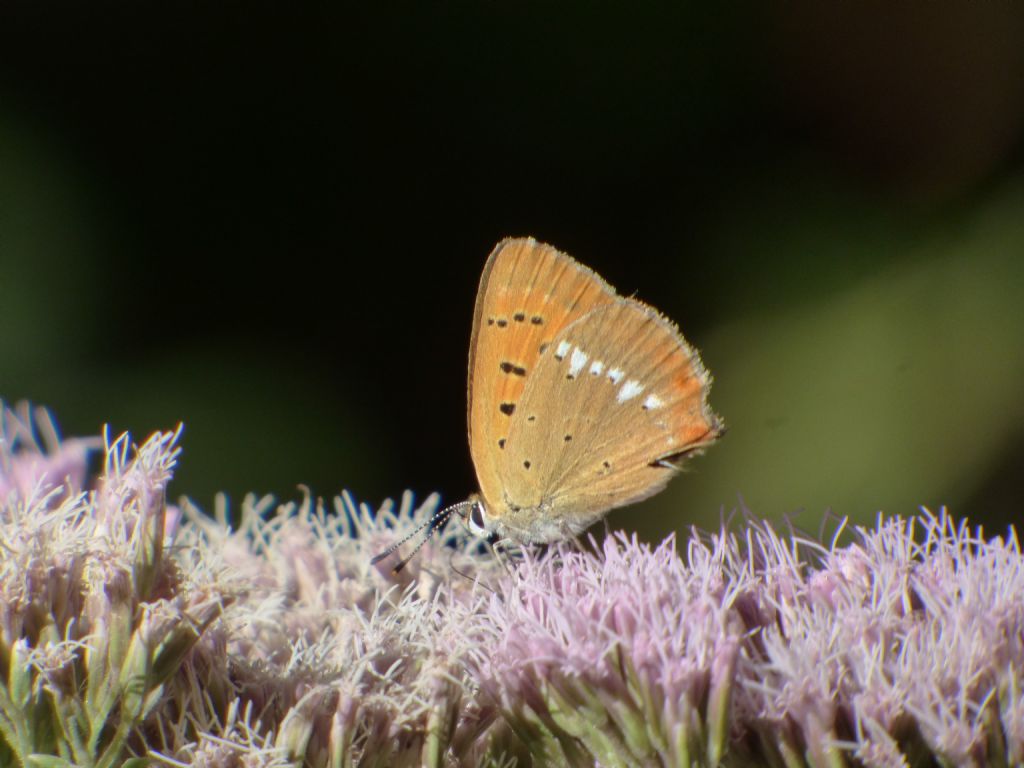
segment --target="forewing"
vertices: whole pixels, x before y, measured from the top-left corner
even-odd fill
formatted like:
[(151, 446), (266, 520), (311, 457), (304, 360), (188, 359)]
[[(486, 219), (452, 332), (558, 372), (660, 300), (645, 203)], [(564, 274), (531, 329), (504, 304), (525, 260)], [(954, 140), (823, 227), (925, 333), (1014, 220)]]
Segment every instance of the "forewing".
[(519, 408), (524, 389), (542, 355), (564, 328), (601, 305), (609, 305), (618, 300), (614, 290), (594, 272), (552, 247), (528, 238), (504, 240), (495, 247), (484, 268), (477, 296), (470, 347), (468, 395), (469, 443), (482, 495), (490, 513), (501, 515), (501, 480), (496, 467), (509, 435), (509, 427)]

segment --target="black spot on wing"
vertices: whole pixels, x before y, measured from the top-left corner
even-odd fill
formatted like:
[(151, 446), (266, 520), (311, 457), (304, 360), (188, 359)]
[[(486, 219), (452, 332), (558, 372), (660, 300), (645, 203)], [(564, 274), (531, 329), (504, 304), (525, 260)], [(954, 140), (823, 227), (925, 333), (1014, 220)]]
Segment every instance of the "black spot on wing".
[(514, 363), (507, 361), (502, 361), (499, 366), (502, 372), (522, 377), (526, 376), (527, 371), (524, 367), (515, 365)]

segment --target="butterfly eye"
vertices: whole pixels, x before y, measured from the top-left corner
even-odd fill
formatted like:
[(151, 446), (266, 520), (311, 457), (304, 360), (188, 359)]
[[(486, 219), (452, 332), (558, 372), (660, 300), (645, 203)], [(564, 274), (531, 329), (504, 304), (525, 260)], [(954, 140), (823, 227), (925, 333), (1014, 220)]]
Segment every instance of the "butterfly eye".
[(472, 533), (477, 536), (483, 538), (487, 538), (491, 535), (487, 525), (486, 513), (484, 510), (483, 505), (478, 502), (473, 504), (472, 508), (467, 518), (467, 526)]

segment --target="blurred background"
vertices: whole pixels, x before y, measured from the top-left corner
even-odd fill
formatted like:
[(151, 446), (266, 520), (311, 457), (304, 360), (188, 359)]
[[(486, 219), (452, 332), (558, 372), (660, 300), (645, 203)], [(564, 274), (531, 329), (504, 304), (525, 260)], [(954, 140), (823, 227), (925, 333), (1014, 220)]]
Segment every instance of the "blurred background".
[(1024, 6), (1017, 4), (719, 4), (222, 2), (50, 4), (12, 1), (0, 9), (0, 397), (50, 406), (66, 435), (128, 430), (138, 439), (184, 421), (183, 457), (171, 491), (210, 509), (219, 490), (236, 506), (248, 491), (294, 499), (301, 483), (328, 497), (344, 488), (373, 505), (408, 488), (456, 502), (476, 488), (465, 435), (466, 360), (472, 309), (481, 267), (493, 244), (506, 235), (534, 235), (588, 263), (624, 294), (634, 294), (676, 319), (715, 377), (711, 400), (731, 431), (662, 495), (612, 515), (611, 523), (654, 539), (695, 522), (710, 526), (739, 505), (816, 530), (828, 510), (861, 521), (943, 505), (995, 532), (1024, 517)]

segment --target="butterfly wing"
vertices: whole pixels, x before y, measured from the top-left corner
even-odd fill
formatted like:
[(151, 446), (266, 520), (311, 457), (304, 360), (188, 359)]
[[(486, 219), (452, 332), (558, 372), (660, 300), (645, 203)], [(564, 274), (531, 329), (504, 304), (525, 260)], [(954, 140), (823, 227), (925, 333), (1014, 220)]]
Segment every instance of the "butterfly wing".
[(710, 380), (696, 352), (687, 345), (675, 326), (652, 308), (632, 299), (617, 297), (614, 302), (602, 304), (563, 328), (535, 363), (508, 424), (508, 434), (503, 450), (494, 453), (496, 479), (500, 483), (503, 503), (489, 509), (510, 536), (526, 541), (544, 541), (579, 533), (612, 508), (639, 501), (661, 490), (677, 470), (676, 460), (714, 441), (721, 432), (721, 424), (706, 402)]
[(594, 272), (552, 247), (528, 238), (505, 239), (494, 248), (484, 268), (477, 296), (470, 345), (468, 396), (469, 443), (481, 493), (489, 512), (501, 515), (502, 481), (498, 469), (508, 438), (512, 420), (518, 410), (528, 379), (548, 348), (564, 328), (601, 305), (610, 305), (618, 300), (614, 290)]

